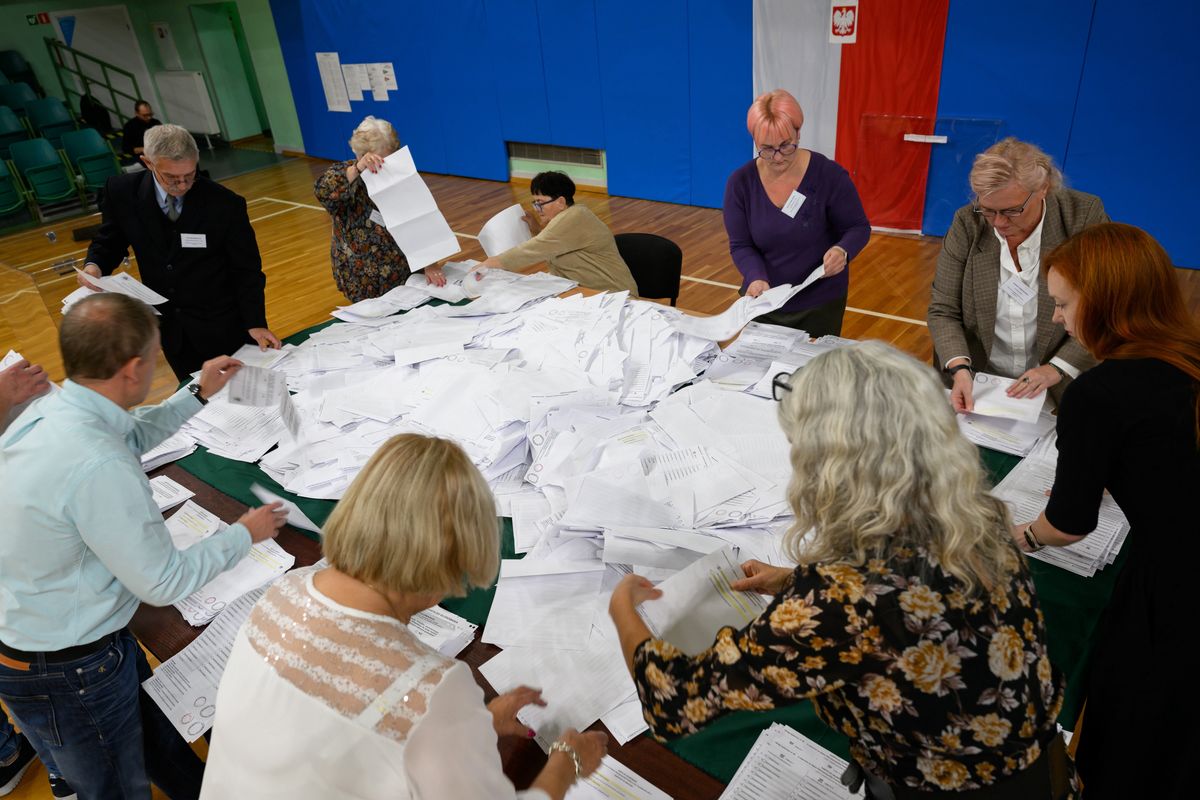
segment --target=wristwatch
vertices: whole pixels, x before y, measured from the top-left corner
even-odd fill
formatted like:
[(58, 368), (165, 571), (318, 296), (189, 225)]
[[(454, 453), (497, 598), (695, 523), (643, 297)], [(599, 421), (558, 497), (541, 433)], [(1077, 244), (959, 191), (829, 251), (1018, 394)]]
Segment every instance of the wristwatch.
[(974, 374), (970, 364), (959, 364), (952, 367), (950, 367), (944, 370), (947, 375), (954, 376), (958, 372), (962, 370), (967, 370)]
[(186, 388), (202, 406), (207, 404), (207, 400), (201, 396), (201, 386), (199, 382), (193, 382)]

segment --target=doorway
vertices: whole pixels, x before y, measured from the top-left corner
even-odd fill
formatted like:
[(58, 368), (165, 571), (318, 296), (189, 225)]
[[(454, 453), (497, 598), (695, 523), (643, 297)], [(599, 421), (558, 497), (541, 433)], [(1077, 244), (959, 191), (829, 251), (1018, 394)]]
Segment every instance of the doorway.
[[(50, 12), (50, 16), (57, 38), (69, 47), (132, 73), (137, 81), (136, 89), (125, 76), (109, 73), (109, 80), (114, 88), (131, 96), (137, 96), (140, 91), (142, 98), (156, 105), (155, 87), (125, 6), (117, 5), (74, 10)], [(122, 118), (116, 122), (118, 126), (133, 115), (134, 100), (117, 94), (117, 110)], [(99, 67), (89, 62), (82, 62), (81, 70), (99, 83), (104, 83), (104, 78)]]
[(189, 9), (214, 101), (221, 119), (224, 137), (231, 143), (254, 137), (270, 136), (269, 124), (236, 2), (220, 2), (192, 5)]

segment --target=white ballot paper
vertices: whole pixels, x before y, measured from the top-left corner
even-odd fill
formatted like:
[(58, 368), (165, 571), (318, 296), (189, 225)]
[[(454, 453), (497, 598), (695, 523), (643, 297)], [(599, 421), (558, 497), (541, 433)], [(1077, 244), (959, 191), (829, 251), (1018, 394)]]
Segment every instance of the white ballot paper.
[(204, 509), (191, 500), (187, 500), (177, 512), (165, 521), (166, 527), (177, 550), (184, 550), (221, 529), (225, 524), (219, 517)]
[(227, 400), (234, 405), (269, 406), (278, 404), (281, 395), (287, 393), (286, 373), (266, 368), (244, 365), (233, 376), (227, 384)]
[(410, 269), (414, 272), (460, 251), (458, 241), (439, 209), (430, 191), (417, 171), (409, 148), (405, 146), (388, 156), (379, 172), (367, 172), (361, 175), (369, 195), (382, 216), (389, 232), (407, 258)]
[(850, 795), (840, 779), (848, 763), (788, 726), (774, 723), (763, 731), (722, 794), (719, 800), (844, 800), (848, 797), (864, 797), (864, 790)]
[(341, 69), (339, 54), (335, 52), (315, 52), (319, 74), (327, 105), (329, 111), (351, 112), (351, 108), (344, 75)]
[(238, 632), (265, 589), (260, 589), (243, 595), (230, 604), (191, 644), (159, 666), (150, 678), (143, 682), (143, 688), (159, 707), (186, 741), (193, 742), (212, 727), (218, 685)]
[[(709, 317), (696, 317), (683, 314), (669, 323), (677, 330), (686, 334), (713, 341), (719, 341), (732, 338), (748, 323), (754, 318), (778, 309), (803, 288), (805, 284), (794, 287), (789, 284), (784, 284), (766, 290), (756, 298), (745, 296), (738, 298), (725, 312)], [(812, 274), (823, 273), (823, 268)], [(809, 281), (816, 279), (810, 276)]]
[(698, 560), (657, 586), (664, 593), (660, 598), (643, 602), (638, 611), (656, 638), (665, 640), (693, 656), (712, 646), (718, 630), (727, 625), (739, 630), (757, 617), (766, 606), (762, 597), (756, 593), (735, 591), (730, 588), (731, 582), (745, 578), (733, 547), (725, 547)]
[(237, 598), (271, 583), (294, 565), (296, 557), (282, 549), (274, 540), (265, 540), (254, 545), (246, 556), (233, 567), (222, 573), (188, 597), (173, 604), (189, 624), (196, 626), (205, 625)]
[(473, 639), (477, 626), (463, 618), (439, 606), (435, 606), (412, 615), (407, 626), (419, 640), (448, 658), (455, 658)]
[(149, 481), (152, 491), (154, 500), (161, 513), (185, 501), (194, 496), (193, 492), (167, 476), (157, 476)]
[(153, 306), (169, 302), (167, 298), (150, 289), (127, 273), (116, 273), (103, 277), (97, 277), (87, 274), (76, 268), (76, 272), (83, 275), (85, 279), (94, 285), (99, 286), (103, 291), (122, 294), (132, 297)]
[(230, 355), (245, 365), (270, 369), (289, 355), (289, 349), (269, 349), (263, 350), (256, 344), (246, 344)]
[(1032, 424), (1037, 423), (1047, 396), (1046, 390), (1033, 398), (1013, 398), (1006, 394), (1007, 389), (1016, 381), (1010, 378), (983, 373), (977, 373), (974, 380), (973, 393), (974, 406), (973, 413), (981, 416), (998, 417), (1017, 420)]
[(670, 796), (609, 755), (605, 755), (599, 767), (590, 775), (577, 781), (566, 793), (565, 800), (672, 800)]
[(498, 255), (532, 238), (529, 226), (523, 219), (525, 212), (520, 204), (514, 204), (492, 217), (481, 229), (478, 238), (479, 243), (489, 257)]
[(287, 512), (287, 523), (295, 527), (321, 534), (321, 528), (309, 519), (305, 513), (293, 502), (272, 492), (258, 484), (252, 484), (250, 490), (262, 503), (267, 504), (279, 501)]

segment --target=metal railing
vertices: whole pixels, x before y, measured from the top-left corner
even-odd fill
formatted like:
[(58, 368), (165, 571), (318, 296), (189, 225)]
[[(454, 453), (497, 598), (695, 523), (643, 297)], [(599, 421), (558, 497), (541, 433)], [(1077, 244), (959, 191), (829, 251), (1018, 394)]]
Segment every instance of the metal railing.
[[(55, 39), (47, 37), (45, 41), (54, 69), (68, 106), (77, 111), (79, 107), (78, 99), (88, 93), (113, 115), (119, 127), (127, 112), (121, 111), (117, 100), (118, 96), (128, 99), (131, 105), (144, 97), (133, 73), (70, 47)], [(110, 76), (120, 76), (128, 80), (133, 89), (133, 95), (114, 86)], [(84, 72), (80, 62), (99, 68), (100, 77)], [(93, 87), (99, 87), (107, 91), (107, 103), (100, 93), (93, 91)], [(74, 76), (74, 80), (67, 79), (63, 75)]]

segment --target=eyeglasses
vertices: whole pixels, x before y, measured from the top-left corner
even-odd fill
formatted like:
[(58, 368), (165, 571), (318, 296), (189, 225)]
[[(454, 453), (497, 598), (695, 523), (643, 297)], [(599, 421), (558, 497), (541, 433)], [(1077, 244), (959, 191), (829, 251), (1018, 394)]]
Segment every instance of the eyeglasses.
[(552, 198), (552, 199), (541, 201), (534, 200), (531, 204), (535, 211), (540, 213), (545, 206), (554, 202), (559, 198)]
[(999, 210), (983, 208), (976, 204), (973, 208), (974, 213), (978, 214), (989, 220), (994, 219), (998, 214), (1008, 218), (1014, 218), (1019, 216), (1025, 211), (1026, 207), (1036, 190), (1030, 192), (1023, 202), (1020, 206)]
[(759, 148), (757, 152), (757, 156), (765, 160), (774, 160), (776, 155), (784, 157), (788, 157), (794, 154), (798, 148), (798, 142), (789, 142), (776, 147), (768, 145), (764, 145)]
[(780, 372), (773, 377), (772, 384), (772, 397), (774, 401), (782, 401), (783, 392), (790, 392), (793, 388), (787, 380), (792, 374), (788, 372)]
[(166, 174), (162, 172), (152, 165), (151, 169), (158, 177), (163, 184), (174, 186), (181, 186), (193, 183), (197, 175), (197, 169), (193, 169), (191, 172), (181, 176)]

